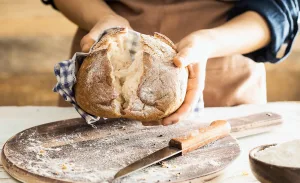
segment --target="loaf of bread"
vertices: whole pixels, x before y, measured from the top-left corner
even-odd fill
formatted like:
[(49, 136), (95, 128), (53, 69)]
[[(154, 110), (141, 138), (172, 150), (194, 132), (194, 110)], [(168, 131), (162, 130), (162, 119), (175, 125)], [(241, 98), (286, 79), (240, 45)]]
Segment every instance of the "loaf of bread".
[(122, 28), (115, 28), (109, 30), (91, 49), (89, 55), (86, 57), (76, 75), (77, 82), (74, 89), (76, 102), (81, 108), (92, 115), (109, 118), (126, 118), (144, 121), (150, 121), (162, 119), (177, 110), (181, 105), (184, 99), (186, 92), (188, 76), (188, 72), (186, 68), (178, 68), (173, 63), (173, 59), (176, 54), (176, 49), (174, 44), (164, 35), (157, 33), (151, 36), (138, 33), (132, 34), (133, 31)]

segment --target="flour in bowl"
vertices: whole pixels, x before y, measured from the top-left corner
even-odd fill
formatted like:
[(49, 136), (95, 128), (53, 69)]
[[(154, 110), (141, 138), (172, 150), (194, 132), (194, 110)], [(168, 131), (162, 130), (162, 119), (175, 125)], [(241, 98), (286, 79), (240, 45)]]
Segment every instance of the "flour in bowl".
[(291, 167), (299, 167), (300, 169), (300, 139), (296, 139), (298, 140), (295, 140), (276, 145), (265, 149), (256, 153), (255, 156), (258, 160), (271, 164), (282, 166)]

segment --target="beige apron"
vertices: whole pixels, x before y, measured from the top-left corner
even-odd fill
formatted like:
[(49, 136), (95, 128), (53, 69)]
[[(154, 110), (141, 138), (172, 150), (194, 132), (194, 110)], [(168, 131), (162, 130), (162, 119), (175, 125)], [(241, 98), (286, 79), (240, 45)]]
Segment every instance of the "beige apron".
[[(108, 3), (114, 11), (128, 20), (132, 28), (141, 33), (153, 35), (154, 32), (159, 32), (169, 37), (172, 41), (176, 43), (192, 32), (202, 29), (206, 29), (213, 28), (222, 24), (226, 21), (228, 11), (233, 6), (232, 2), (219, 1), (215, 0), (126, 0), (119, 1), (109, 1)], [(217, 58), (208, 60), (206, 72), (206, 83), (204, 91), (204, 102), (206, 107), (217, 106), (232, 106), (241, 104), (252, 103), (258, 104), (262, 103), (266, 103), (266, 92), (265, 69), (262, 63), (258, 64), (252, 60), (241, 55), (235, 55), (227, 57)], [(74, 39), (71, 55), (80, 50), (80, 40), (87, 32), (78, 29)]]

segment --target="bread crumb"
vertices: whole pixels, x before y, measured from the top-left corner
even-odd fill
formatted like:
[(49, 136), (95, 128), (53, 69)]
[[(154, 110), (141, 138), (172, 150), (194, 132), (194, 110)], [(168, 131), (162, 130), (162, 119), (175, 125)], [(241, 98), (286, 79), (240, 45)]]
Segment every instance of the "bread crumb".
[(42, 150), (39, 151), (39, 153), (40, 155), (44, 155), (46, 151), (42, 149)]
[(242, 173), (243, 176), (248, 176), (250, 174), (248, 172), (244, 171)]
[(62, 164), (62, 170), (66, 170), (67, 168), (68, 167), (64, 164)]
[(166, 162), (162, 161), (163, 162), (160, 162), (162, 168), (169, 168), (169, 166)]

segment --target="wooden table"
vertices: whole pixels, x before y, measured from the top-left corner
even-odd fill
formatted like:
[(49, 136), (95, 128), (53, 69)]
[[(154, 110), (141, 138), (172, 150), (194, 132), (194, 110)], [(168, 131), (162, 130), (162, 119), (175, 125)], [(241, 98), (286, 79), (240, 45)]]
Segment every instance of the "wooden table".
[[(268, 111), (277, 113), (283, 116), (284, 124), (270, 132), (254, 136), (239, 139), (239, 141), (242, 151), (241, 155), (231, 164), (221, 176), (215, 179), (206, 182), (213, 183), (223, 182), (230, 183), (253, 183), (258, 182), (252, 174), (248, 162), (248, 152), (254, 147), (265, 144), (280, 143), (298, 138), (300, 140), (300, 135), (299, 131), (300, 127), (300, 102), (278, 102), (276, 103), (269, 103), (265, 105), (244, 105), (236, 107), (212, 108), (206, 108), (204, 112), (205, 119), (209, 115), (209, 119), (222, 118), (226, 119), (227, 118), (242, 116), (255, 113)], [(71, 118), (74, 118), (79, 116), (76, 111), (72, 108), (48, 107), (0, 107), (0, 149), (1, 149), (6, 140), (15, 134), (27, 128), (49, 122)], [(0, 183), (12, 183), (17, 182), (5, 172), (0, 161)]]

